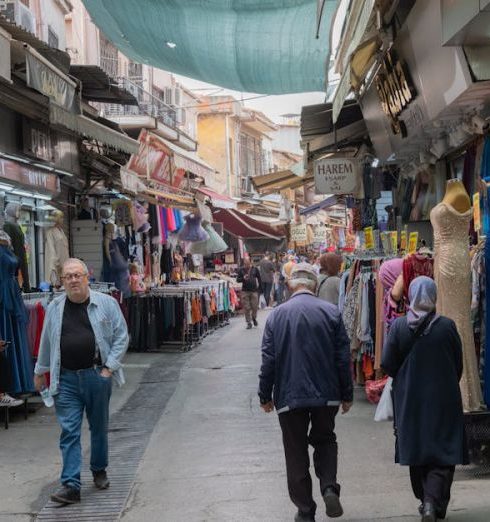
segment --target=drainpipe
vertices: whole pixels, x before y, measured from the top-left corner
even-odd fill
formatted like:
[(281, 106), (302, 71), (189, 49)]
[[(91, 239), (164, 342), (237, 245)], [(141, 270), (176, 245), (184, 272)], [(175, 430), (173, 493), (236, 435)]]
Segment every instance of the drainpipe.
[(229, 196), (232, 196), (231, 189), (231, 161), (230, 156), (229, 133), (229, 116), (227, 113), (225, 116), (225, 129), (226, 151), (226, 178), (227, 192)]

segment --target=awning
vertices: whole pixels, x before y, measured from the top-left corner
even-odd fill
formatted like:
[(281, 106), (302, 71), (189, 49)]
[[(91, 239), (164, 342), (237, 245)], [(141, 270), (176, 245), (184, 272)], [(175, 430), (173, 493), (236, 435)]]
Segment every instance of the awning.
[(16, 24), (14, 21), (8, 20), (5, 14), (9, 12), (4, 10), (4, 14), (0, 14), (0, 26), (10, 34), (14, 40), (26, 43), (33, 48), (56, 67), (66, 74), (68, 74), (70, 63), (70, 55), (66, 52), (50, 46), (45, 42), (36, 37), (33, 33)]
[(217, 193), (210, 189), (202, 186), (197, 189), (196, 193), (197, 192), (208, 198), (213, 207), (217, 208), (226, 209), (237, 209), (237, 203), (235, 200), (228, 196)]
[(223, 223), (224, 229), (225, 231), (234, 236), (244, 239), (271, 239), (281, 241), (284, 237), (273, 228), (266, 224), (258, 221), (238, 211), (229, 209), (221, 209), (213, 212), (213, 217), (215, 221)]
[(85, 116), (71, 113), (50, 102), (50, 122), (55, 125), (60, 125), (82, 136), (89, 137), (116, 149), (131, 154), (137, 154), (139, 150), (139, 142), (124, 134), (118, 132), (95, 121)]
[(180, 195), (174, 194), (160, 190), (150, 188), (146, 188), (144, 194), (150, 196), (149, 201), (162, 206), (166, 206), (174, 208), (178, 208), (186, 210), (190, 210), (195, 208), (196, 206), (194, 198)]
[(333, 206), (337, 204), (338, 200), (337, 196), (329, 196), (321, 202), (314, 204), (299, 211), (301, 215), (308, 215)]
[(329, 0), (324, 3), (320, 25), (319, 38), (315, 38), (318, 28), (316, 13), (318, 0), (217, 0), (207, 1), (185, 0), (174, 1), (138, 0), (84, 0), (84, 4), (94, 22), (110, 41), (120, 49), (124, 55), (138, 63), (146, 62), (161, 69), (243, 92), (267, 94), (319, 91), (325, 88), (325, 60), (329, 55), (329, 36), (331, 23), (338, 1)]
[(79, 80), (82, 85), (82, 98), (92, 101), (103, 103), (110, 103), (124, 105), (138, 105), (138, 102), (133, 94), (117, 85), (115, 79), (109, 77), (101, 67), (94, 65), (71, 65), (69, 74)]
[(302, 160), (289, 169), (260, 176), (253, 177), (252, 182), (256, 190), (260, 194), (267, 194), (281, 191), (281, 190), (298, 188), (310, 182), (314, 181), (312, 174), (307, 173), (301, 176), (299, 172), (304, 170)]
[(214, 169), (198, 156), (197, 153), (183, 149), (171, 142), (153, 133), (150, 133), (156, 140), (162, 143), (162, 144), (173, 152), (173, 156), (175, 167), (178, 169), (182, 169), (195, 175), (205, 179), (210, 176), (214, 175)]

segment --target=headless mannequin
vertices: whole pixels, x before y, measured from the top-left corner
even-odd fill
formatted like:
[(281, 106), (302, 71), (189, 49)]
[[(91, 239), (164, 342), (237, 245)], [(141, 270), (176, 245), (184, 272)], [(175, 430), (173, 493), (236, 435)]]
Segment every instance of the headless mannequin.
[(21, 275), (22, 283), (21, 285), (24, 292), (28, 292), (30, 289), (29, 275), (27, 262), (27, 258), (25, 246), (25, 238), (21, 228), (18, 222), (20, 215), (20, 204), (11, 202), (7, 204), (5, 210), (5, 220), (4, 229), (10, 237), (12, 241), (12, 247), (15, 254), (19, 261), (19, 267), (18, 271)]
[(467, 212), (471, 207), (471, 201), (469, 196), (462, 182), (457, 179), (447, 181), (446, 192), (442, 202), (453, 208), (458, 212), (462, 214)]
[(69, 253), (68, 240), (63, 230), (64, 216), (62, 211), (57, 210), (53, 212), (52, 217), (54, 221), (54, 226), (47, 229), (45, 239), (45, 280), (56, 287), (61, 286), (61, 275), (63, 264), (69, 259)]

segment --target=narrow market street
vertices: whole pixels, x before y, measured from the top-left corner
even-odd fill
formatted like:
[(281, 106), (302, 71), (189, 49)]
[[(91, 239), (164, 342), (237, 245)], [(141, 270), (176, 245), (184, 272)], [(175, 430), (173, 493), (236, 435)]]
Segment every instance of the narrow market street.
[[(9, 469), (20, 456), (15, 450), (18, 436), (23, 435), (23, 448), (29, 448), (29, 466), (24, 474), (20, 466), (15, 476), (5, 472), (1, 473), (2, 503), (0, 520), (33, 520), (39, 511), (39, 520), (91, 520), (156, 521), (176, 522), (233, 521), (286, 521), (294, 519), (294, 508), (288, 498), (280, 430), (275, 414), (266, 415), (259, 408), (256, 394), (262, 328), (267, 312), (261, 312), (259, 328), (246, 331), (242, 316), (232, 320), (230, 326), (220, 329), (190, 353), (127, 354), (128, 385), (124, 388), (115, 388), (111, 424), (111, 461), (109, 471), (112, 487), (106, 492), (96, 492), (88, 479), (84, 486), (82, 504), (53, 511), (42, 510), (50, 493), (55, 486), (59, 463), (56, 421), (51, 410), (42, 409), (29, 418), (27, 429), (22, 420), (13, 423), (10, 430), (2, 433), (2, 448), (13, 450), (2, 469)], [(374, 407), (366, 401), (364, 391), (357, 389), (355, 406), (349, 414), (338, 418), (337, 430), (340, 447), (340, 479), (345, 513), (343, 520), (365, 522), (387, 520), (410, 522), (418, 520), (415, 503), (409, 485), (408, 470), (393, 464), (393, 441), (391, 424), (373, 422)], [(487, 482), (483, 480), (472, 480), (469, 472), (458, 471), (448, 520), (477, 522), (489, 520), (490, 509), (485, 507)], [(133, 466), (124, 433), (131, 435), (134, 446), (139, 446), (142, 458)], [(315, 497), (319, 507), (317, 520), (327, 520), (316, 482)], [(147, 422), (135, 426), (135, 403), (147, 418)], [(150, 439), (146, 438), (145, 429), (154, 427)], [(104, 495), (112, 496), (112, 500), (101, 500)], [(102, 516), (108, 505), (111, 511)], [(85, 430), (84, 443), (89, 441)]]

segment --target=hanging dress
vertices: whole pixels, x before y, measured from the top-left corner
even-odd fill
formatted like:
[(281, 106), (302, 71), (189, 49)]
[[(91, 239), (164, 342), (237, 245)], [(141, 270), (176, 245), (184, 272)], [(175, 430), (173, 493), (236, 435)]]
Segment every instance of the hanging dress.
[(6, 390), (11, 393), (22, 393), (34, 391), (33, 378), (33, 363), (28, 344), (27, 334), (28, 314), (23, 301), (20, 288), (16, 276), (18, 265), (18, 259), (7, 246), (0, 245), (0, 338), (11, 343), (4, 352), (11, 374), (10, 389)]
[(437, 304), (437, 313), (452, 319), (455, 323), (462, 342), (463, 350), (463, 374), (460, 384), (464, 409), (468, 411), (480, 410), (482, 400), (482, 392), (480, 384), (476, 353), (471, 321), (471, 271), (468, 242), (469, 226), (473, 213), (471, 207), (466, 213), (460, 213), (448, 204), (442, 202), (432, 209), (430, 217), (434, 230), (435, 259), (434, 268), (434, 278), (438, 289)]

